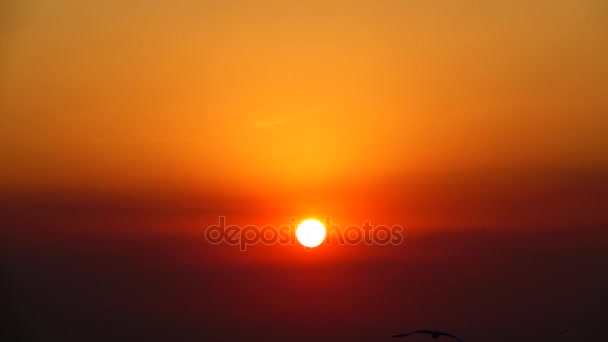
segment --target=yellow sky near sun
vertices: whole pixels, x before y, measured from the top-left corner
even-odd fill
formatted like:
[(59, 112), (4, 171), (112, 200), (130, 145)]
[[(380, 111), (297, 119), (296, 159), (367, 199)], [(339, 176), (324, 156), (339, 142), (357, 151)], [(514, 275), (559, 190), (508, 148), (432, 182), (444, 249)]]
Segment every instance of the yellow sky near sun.
[(199, 187), (227, 191), (265, 186), (291, 189), (335, 182), (371, 182), (409, 172), (429, 173), (485, 169), (604, 166), (608, 161), (608, 7), (604, 1), (495, 1), (463, 3), (456, 1), (162, 1), (156, 2), (28, 0), (3, 4), (6, 20), (0, 27), (0, 165), (0, 181), (3, 187), (30, 188), (42, 187), (79, 188)]

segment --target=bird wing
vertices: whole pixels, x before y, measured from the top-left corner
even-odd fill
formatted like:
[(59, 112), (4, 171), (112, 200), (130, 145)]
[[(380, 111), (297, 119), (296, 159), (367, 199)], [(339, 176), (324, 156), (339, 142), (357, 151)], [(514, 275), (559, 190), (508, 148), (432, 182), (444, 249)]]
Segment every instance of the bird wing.
[(409, 336), (415, 334), (423, 334), (421, 333), (428, 334), (432, 334), (433, 332), (429, 330), (418, 330), (414, 331), (406, 333), (394, 335), (392, 337), (396, 338), (400, 337), (404, 337)]
[(459, 342), (464, 342), (457, 337), (449, 333), (441, 332), (442, 331), (428, 330), (417, 330), (408, 333), (393, 335), (394, 338), (403, 337), (409, 336), (415, 334), (423, 334), (421, 333), (434, 335), (435, 334), (446, 336), (454, 339), (458, 341)]
[(449, 333), (448, 333), (437, 331), (437, 333), (438, 333), (445, 336), (450, 337), (460, 342), (464, 342), (463, 341), (459, 339), (459, 338)]

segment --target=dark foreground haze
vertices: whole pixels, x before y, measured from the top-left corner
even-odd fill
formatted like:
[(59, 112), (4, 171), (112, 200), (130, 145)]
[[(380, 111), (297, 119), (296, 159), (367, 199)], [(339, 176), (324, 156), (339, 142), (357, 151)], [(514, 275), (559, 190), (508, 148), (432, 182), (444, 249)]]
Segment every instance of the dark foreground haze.
[[(392, 334), (422, 328), (443, 329), (458, 335), (465, 341), (598, 341), (608, 339), (608, 333), (602, 329), (608, 316), (606, 233), (598, 227), (512, 231), (507, 230), (407, 231), (401, 246), (321, 246), (306, 252), (302, 246), (253, 246), (243, 254), (234, 246), (211, 246), (204, 240), (204, 228), (217, 218), (122, 215), (94, 215), (48, 216), (14, 210), (4, 213), (2, 244), (2, 307), (10, 317), (8, 335), (34, 341), (197, 341), (224, 340), (333, 341), (337, 340), (390, 341)], [(429, 341), (429, 336), (410, 337), (410, 341)]]

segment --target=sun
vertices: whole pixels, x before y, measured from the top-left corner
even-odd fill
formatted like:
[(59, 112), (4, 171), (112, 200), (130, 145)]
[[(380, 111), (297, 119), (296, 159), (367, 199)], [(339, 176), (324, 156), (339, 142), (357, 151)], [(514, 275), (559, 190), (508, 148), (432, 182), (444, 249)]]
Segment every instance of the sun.
[(296, 236), (299, 242), (306, 247), (310, 247), (310, 248), (319, 246), (324, 240), (326, 235), (326, 230), (324, 225), (319, 221), (315, 219), (307, 219), (300, 223), (296, 230)]

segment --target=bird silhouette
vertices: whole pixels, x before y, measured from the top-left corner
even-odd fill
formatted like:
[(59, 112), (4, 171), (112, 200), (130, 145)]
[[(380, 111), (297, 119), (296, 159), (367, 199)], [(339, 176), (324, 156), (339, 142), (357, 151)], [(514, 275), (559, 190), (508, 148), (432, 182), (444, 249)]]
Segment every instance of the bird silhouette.
[(441, 336), (445, 336), (450, 337), (460, 342), (464, 342), (457, 337), (449, 333), (433, 330), (418, 330), (407, 333), (406, 333), (394, 335), (392, 337), (396, 338), (405, 337), (416, 334), (428, 334), (432, 336), (434, 340), (435, 339), (439, 338)]

